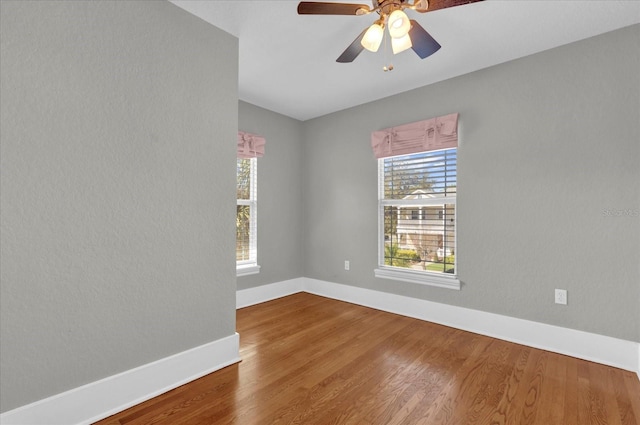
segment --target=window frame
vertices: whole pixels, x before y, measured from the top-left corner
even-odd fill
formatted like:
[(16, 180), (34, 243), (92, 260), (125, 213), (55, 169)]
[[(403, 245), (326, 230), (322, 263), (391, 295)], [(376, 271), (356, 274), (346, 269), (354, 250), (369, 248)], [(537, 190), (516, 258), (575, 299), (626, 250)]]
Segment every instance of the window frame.
[[(245, 160), (250, 161), (250, 172), (249, 199), (237, 199), (237, 206), (249, 206), (249, 259), (245, 260), (236, 260), (236, 277), (251, 275), (259, 273), (260, 269), (257, 259), (257, 170), (257, 156), (250, 158), (237, 158), (237, 166), (236, 170), (238, 170), (238, 161)], [(236, 187), (238, 183), (236, 177)], [(236, 239), (236, 247), (237, 245), (237, 237)]]
[[(454, 194), (447, 194), (447, 196), (438, 196), (427, 198), (405, 200), (391, 199), (385, 199), (384, 189), (385, 191), (384, 178), (385, 168), (384, 164), (387, 159), (395, 157), (421, 154), (425, 152), (417, 152), (378, 159), (378, 264), (374, 272), (375, 277), (431, 286), (460, 290), (461, 284), (457, 274), (459, 257), (458, 252), (457, 233), (458, 229), (457, 186)], [(403, 205), (426, 207), (440, 205), (444, 205), (454, 204), (454, 240), (455, 252), (454, 269), (455, 273), (451, 274), (424, 270), (415, 270), (385, 265), (385, 222), (384, 213), (385, 207)], [(456, 171), (457, 169), (457, 147), (456, 152)], [(449, 150), (453, 148), (448, 148), (441, 151)]]

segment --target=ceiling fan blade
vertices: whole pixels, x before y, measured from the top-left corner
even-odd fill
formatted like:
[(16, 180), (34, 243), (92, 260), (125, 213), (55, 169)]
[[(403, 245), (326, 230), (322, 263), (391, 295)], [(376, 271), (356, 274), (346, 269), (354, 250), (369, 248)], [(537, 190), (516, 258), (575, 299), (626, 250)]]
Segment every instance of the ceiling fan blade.
[(348, 63), (353, 61), (364, 49), (361, 42), (368, 28), (365, 28), (361, 33), (347, 48), (337, 59), (336, 62), (343, 63)]
[(370, 13), (371, 9), (365, 4), (330, 3), (328, 2), (303, 2), (305, 1), (299, 3), (297, 10), (299, 14), (311, 14), (334, 15), (360, 15)]
[(441, 46), (423, 27), (414, 20), (410, 20), (411, 28), (409, 34), (412, 44), (412, 48), (419, 57), (423, 59), (431, 55), (439, 50)]
[(483, 0), (428, 0), (428, 8), (425, 12), (430, 12), (441, 9), (458, 6), (465, 5)]

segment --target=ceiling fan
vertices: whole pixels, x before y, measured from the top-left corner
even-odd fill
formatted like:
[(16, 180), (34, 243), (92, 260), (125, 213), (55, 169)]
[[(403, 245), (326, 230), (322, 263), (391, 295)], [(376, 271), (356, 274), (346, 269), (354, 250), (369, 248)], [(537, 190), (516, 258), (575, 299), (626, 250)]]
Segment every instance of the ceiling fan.
[(378, 51), (384, 37), (384, 27), (388, 28), (394, 55), (410, 48), (422, 59), (426, 58), (440, 49), (441, 45), (419, 24), (413, 19), (409, 19), (404, 10), (408, 9), (421, 13), (477, 2), (482, 0), (415, 0), (411, 3), (407, 0), (372, 0), (372, 8), (365, 4), (360, 4), (321, 2), (300, 2), (297, 10), (300, 15), (364, 15), (376, 12), (380, 17), (369, 27), (364, 29), (360, 34), (337, 59), (337, 62), (346, 63), (351, 62), (365, 49), (374, 52)]

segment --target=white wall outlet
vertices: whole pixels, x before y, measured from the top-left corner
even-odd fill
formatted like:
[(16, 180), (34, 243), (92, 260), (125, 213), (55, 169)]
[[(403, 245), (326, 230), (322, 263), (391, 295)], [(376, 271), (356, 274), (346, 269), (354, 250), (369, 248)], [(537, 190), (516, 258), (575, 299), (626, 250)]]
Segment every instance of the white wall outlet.
[(350, 270), (350, 262), (347, 260), (345, 260), (344, 264), (344, 268), (347, 272), (348, 271)]
[(555, 289), (555, 303), (558, 304), (567, 305), (567, 290), (561, 289)]

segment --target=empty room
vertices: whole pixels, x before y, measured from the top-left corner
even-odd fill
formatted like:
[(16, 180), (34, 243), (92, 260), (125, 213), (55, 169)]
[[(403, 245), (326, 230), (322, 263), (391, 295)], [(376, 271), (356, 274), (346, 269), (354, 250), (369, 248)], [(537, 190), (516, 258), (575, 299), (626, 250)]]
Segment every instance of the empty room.
[(215, 0), (0, 0), (0, 423), (4, 425), (140, 424), (575, 424), (638, 425), (640, 419), (640, 1), (455, 0), (247, 1)]

